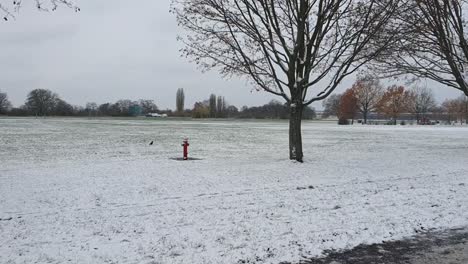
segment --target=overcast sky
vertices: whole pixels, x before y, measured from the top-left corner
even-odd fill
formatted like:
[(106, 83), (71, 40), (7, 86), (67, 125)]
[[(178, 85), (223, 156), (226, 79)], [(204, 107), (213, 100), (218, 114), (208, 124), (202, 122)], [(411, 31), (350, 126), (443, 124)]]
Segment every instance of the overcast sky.
[[(31, 1), (23, 1), (25, 5), (15, 20), (0, 23), (0, 90), (8, 93), (10, 99), (16, 107), (23, 104), (27, 94), (30, 90), (38, 88), (50, 89), (72, 104), (83, 105), (87, 102), (114, 102), (120, 99), (153, 99), (160, 108), (175, 108), (175, 95), (178, 88), (184, 88), (186, 95), (186, 108), (191, 107), (195, 101), (205, 100), (212, 93), (225, 96), (228, 102), (238, 107), (264, 104), (276, 97), (264, 92), (257, 92), (242, 79), (223, 80), (216, 72), (202, 73), (195, 65), (180, 57), (179, 50), (182, 44), (175, 40), (180, 31), (177, 27), (174, 15), (169, 13), (170, 0), (141, 0), (137, 1), (121, 0), (77, 0), (82, 11), (77, 13), (64, 7), (55, 12), (49, 13), (36, 11)], [(455, 90), (430, 83), (439, 101), (449, 97), (454, 97), (461, 94)], [(338, 92), (350, 86), (354, 80), (352, 78), (345, 81)], [(316, 108), (322, 108), (317, 103)]]

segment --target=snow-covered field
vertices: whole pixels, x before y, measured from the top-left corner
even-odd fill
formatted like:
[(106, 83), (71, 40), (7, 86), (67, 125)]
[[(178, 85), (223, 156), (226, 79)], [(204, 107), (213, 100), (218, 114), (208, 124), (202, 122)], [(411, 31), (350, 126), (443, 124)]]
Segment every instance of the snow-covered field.
[[(323, 250), (348, 248), (361, 244), (402, 238), (427, 229), (468, 226), (468, 127), (365, 126), (339, 127), (333, 124), (305, 123), (303, 131), (306, 163), (299, 164), (287, 161), (287, 122), (132, 120), (102, 119), (0, 119), (0, 263), (275, 263), (286, 261), (298, 261), (305, 257), (319, 255)], [(191, 155), (203, 160), (183, 162), (168, 159), (181, 155), (183, 137), (189, 137)]]

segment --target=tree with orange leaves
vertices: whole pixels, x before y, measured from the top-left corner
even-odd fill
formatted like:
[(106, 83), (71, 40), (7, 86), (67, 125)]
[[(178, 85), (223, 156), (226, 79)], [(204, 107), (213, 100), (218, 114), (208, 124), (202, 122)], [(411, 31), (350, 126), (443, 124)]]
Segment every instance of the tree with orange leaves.
[(446, 113), (448, 118), (448, 121), (450, 122), (454, 121), (457, 122), (459, 121), (462, 125), (465, 118), (465, 124), (468, 124), (468, 97), (463, 94), (459, 97), (455, 99), (452, 99), (446, 100), (442, 103), (442, 107)]
[(344, 123), (341, 121), (351, 119), (353, 124), (355, 118), (358, 111), (358, 107), (357, 100), (354, 90), (352, 88), (347, 90), (346, 90), (341, 97), (340, 101), (339, 110), (339, 116), (340, 123)]
[(378, 108), (379, 112), (383, 113), (386, 117), (391, 118), (396, 125), (397, 118), (403, 113), (410, 110), (411, 103), (413, 102), (413, 96), (411, 92), (407, 90), (402, 86), (393, 85), (387, 88), (382, 97), (379, 103), (379, 107)]

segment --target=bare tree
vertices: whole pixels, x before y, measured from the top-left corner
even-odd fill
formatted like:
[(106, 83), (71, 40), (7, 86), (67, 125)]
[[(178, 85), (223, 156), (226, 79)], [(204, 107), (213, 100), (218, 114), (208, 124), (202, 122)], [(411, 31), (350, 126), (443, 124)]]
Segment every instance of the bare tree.
[(343, 95), (339, 94), (332, 94), (322, 102), (322, 106), (324, 107), (324, 112), (323, 110), (322, 118), (327, 118), (331, 116), (338, 116), (339, 114), (339, 112), (341, 97)]
[(352, 88), (354, 92), (353, 94), (356, 99), (357, 106), (358, 110), (362, 115), (364, 120), (364, 124), (367, 124), (368, 114), (373, 111), (377, 110), (379, 103), (384, 91), (384, 89), (379, 80), (371, 76), (367, 75), (359, 78), (353, 86)]
[(461, 109), (462, 115), (463, 115), (465, 120), (465, 124), (468, 125), (468, 96), (462, 95), (457, 99), (459, 100), (461, 105)]
[(88, 102), (86, 105), (85, 111), (86, 110), (88, 112), (88, 116), (91, 117), (92, 115), (96, 116), (98, 108), (98, 107), (97, 103), (93, 102)]
[(0, 91), (0, 114), (5, 114), (10, 110), (12, 106), (11, 103), (8, 98), (7, 94)]
[(184, 112), (185, 96), (183, 88), (179, 88), (177, 91), (176, 96), (176, 112), (180, 114)]
[(119, 114), (120, 115), (127, 116), (131, 115), (130, 111), (132, 106), (134, 105), (138, 105), (138, 103), (133, 101), (129, 99), (121, 99), (117, 101), (113, 106), (117, 111)]
[(141, 107), (142, 111), (143, 114), (154, 113), (158, 111), (158, 108), (154, 101), (155, 100), (141, 99), (139, 101), (139, 106)]
[(55, 101), (53, 105), (53, 108), (51, 112), (52, 115), (61, 116), (70, 116), (74, 115), (74, 107), (68, 103), (64, 100), (56, 96), (55, 99)]
[(466, 28), (466, 13), (468, 6), (468, 0), (404, 0), (398, 15), (394, 16), (392, 25), (398, 25), (399, 36), (393, 41), (388, 53), (378, 59), (379, 64), (378, 69), (387, 76), (405, 75), (410, 74), (418, 78), (428, 78), (461, 91), (468, 96), (468, 46)]
[(209, 104), (210, 118), (216, 118), (217, 116), (217, 98), (215, 94), (211, 94), (209, 98)]
[(54, 93), (49, 90), (45, 89), (35, 89), (28, 94), (27, 99), (25, 105), (29, 111), (31, 111), (34, 115), (39, 116), (45, 116), (54, 110), (57, 100), (58, 96)]
[(80, 11), (80, 8), (74, 4), (74, 1), (68, 0), (44, 0), (46, 1), (38, 0), (32, 0), (28, 1), (20, 0), (12, 0), (8, 1), (0, 0), (0, 13), (3, 13), (3, 20), (7, 21), (12, 18), (15, 19), (15, 14), (19, 12), (24, 3), (29, 2), (35, 5), (38, 10), (43, 11), (56, 11), (59, 5), (63, 5), (73, 9), (77, 12)]
[(340, 82), (382, 51), (385, 41), (377, 42), (373, 38), (390, 39), (390, 35), (381, 30), (395, 11), (396, 1), (376, 0), (209, 0), (173, 0), (173, 11), (177, 16), (178, 22), (188, 33), (182, 40), (186, 45), (182, 52), (205, 70), (216, 68), (225, 76), (237, 75), (248, 78), (258, 89), (284, 98), (290, 107), (289, 152), (290, 159), (303, 161), (301, 122), (304, 108), (314, 102), (324, 99), (333, 92)]
[(447, 116), (447, 121), (450, 123), (458, 121), (458, 116), (459, 106), (457, 100), (453, 99), (447, 99), (442, 103), (442, 107), (443, 111)]
[(410, 91), (413, 101), (410, 105), (411, 110), (416, 116), (417, 122), (420, 124), (421, 118), (425, 118), (426, 114), (436, 107), (436, 102), (432, 90), (426, 87), (417, 86), (413, 88)]
[(219, 118), (224, 117), (225, 110), (226, 108), (225, 104), (225, 100), (223, 96), (218, 96), (217, 99), (216, 107), (217, 117)]
[(462, 95), (459, 97), (454, 99), (446, 100), (443, 102), (442, 106), (444, 110), (448, 116), (448, 120), (449, 122), (456, 121), (454, 122), (460, 121), (461, 124), (463, 124), (463, 120), (465, 120), (465, 124), (468, 124), (468, 97), (464, 95)]

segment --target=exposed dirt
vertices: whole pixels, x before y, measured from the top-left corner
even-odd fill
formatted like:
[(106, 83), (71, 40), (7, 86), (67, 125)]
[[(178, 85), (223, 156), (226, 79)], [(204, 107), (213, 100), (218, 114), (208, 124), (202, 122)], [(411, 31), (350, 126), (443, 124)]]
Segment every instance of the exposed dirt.
[(350, 250), (339, 252), (330, 251), (326, 253), (326, 257), (302, 261), (301, 264), (468, 264), (468, 229), (454, 229), (441, 232), (427, 232), (409, 239), (398, 241), (387, 242), (379, 244), (367, 245), (362, 245)]

